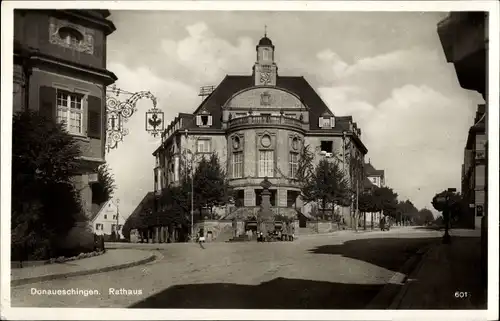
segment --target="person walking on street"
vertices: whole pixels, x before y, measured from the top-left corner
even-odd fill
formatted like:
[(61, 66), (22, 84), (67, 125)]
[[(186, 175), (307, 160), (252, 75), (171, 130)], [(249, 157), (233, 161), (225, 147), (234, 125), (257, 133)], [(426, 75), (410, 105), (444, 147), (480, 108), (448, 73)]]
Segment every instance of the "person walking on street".
[(204, 238), (203, 233), (201, 230), (198, 235), (198, 242), (201, 248), (204, 249), (205, 249), (203, 245), (203, 244), (205, 241), (205, 236)]

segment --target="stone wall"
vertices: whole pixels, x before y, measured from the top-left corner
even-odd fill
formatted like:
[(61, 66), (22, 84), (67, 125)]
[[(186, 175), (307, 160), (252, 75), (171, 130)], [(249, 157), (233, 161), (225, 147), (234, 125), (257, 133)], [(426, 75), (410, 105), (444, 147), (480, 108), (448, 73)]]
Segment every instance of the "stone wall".
[(207, 242), (216, 241), (218, 240), (218, 238), (223, 236), (222, 234), (226, 235), (228, 231), (232, 231), (232, 235), (234, 233), (232, 224), (234, 223), (230, 220), (205, 220), (194, 224), (196, 225), (194, 227), (195, 234), (199, 232), (201, 228), (203, 228), (205, 237)]

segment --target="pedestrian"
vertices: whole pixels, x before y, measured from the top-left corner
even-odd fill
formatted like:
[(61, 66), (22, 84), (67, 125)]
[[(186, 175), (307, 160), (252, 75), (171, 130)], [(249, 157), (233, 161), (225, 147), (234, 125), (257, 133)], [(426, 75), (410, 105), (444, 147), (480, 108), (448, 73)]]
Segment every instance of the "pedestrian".
[(205, 237), (204, 237), (202, 232), (200, 231), (199, 233), (198, 242), (201, 248), (204, 249), (205, 249), (203, 245), (203, 242), (205, 242)]

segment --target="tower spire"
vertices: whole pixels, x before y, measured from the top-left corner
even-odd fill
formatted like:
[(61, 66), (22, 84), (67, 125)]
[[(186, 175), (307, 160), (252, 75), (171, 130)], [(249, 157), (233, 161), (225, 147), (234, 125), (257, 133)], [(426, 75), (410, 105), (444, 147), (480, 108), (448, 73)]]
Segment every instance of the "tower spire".
[(263, 26), (265, 27), (265, 30), (264, 37), (267, 37), (267, 25)]

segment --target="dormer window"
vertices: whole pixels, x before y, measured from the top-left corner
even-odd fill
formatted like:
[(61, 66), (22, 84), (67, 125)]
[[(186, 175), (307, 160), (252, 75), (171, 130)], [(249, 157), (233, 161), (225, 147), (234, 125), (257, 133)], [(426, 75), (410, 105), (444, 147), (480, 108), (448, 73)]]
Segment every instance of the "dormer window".
[(207, 113), (207, 114), (196, 115), (196, 122), (197, 126), (202, 127), (208, 127), (212, 126), (212, 117), (211, 115)]
[(319, 118), (319, 127), (322, 128), (331, 128), (335, 127), (335, 119), (333, 116), (329, 115), (325, 115)]

